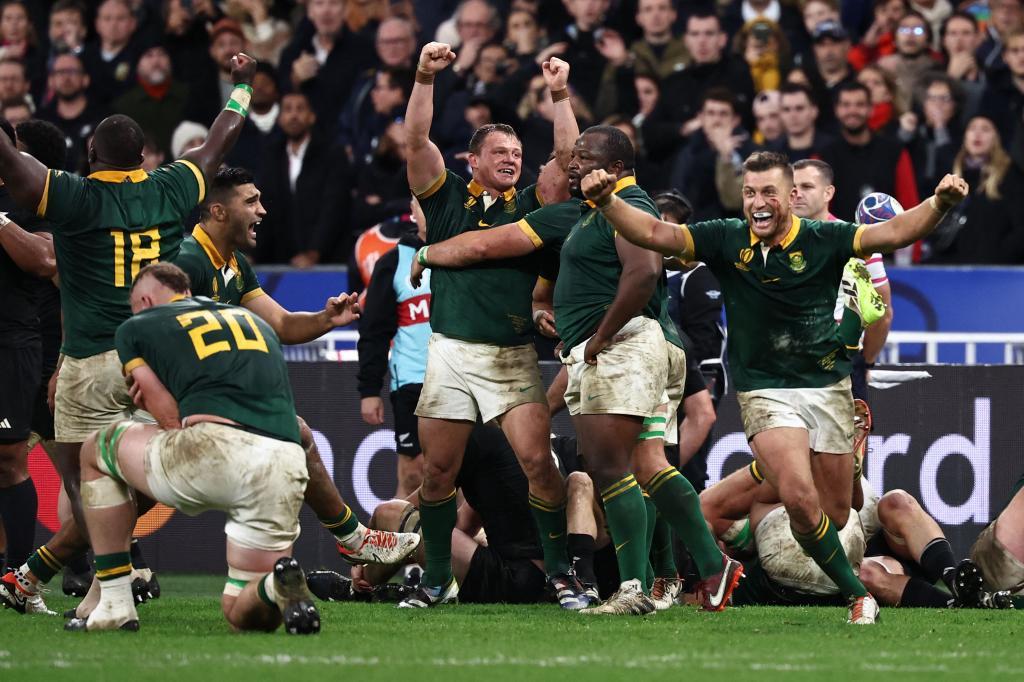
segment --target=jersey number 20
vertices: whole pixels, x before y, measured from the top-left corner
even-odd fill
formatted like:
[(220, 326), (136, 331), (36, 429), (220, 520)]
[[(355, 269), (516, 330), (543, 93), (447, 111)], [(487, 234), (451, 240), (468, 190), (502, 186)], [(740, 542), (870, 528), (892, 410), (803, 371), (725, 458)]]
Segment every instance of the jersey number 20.
[[(178, 315), (176, 319), (183, 328), (187, 329), (199, 361), (220, 352), (233, 350), (229, 339), (211, 340), (204, 337), (223, 330), (226, 325), (231, 332), (230, 336), (234, 342), (234, 348), (239, 351), (254, 350), (269, 353), (265, 339), (249, 312), (229, 309), (219, 311), (199, 310)], [(243, 321), (251, 333), (253, 338), (248, 338), (238, 321)]]

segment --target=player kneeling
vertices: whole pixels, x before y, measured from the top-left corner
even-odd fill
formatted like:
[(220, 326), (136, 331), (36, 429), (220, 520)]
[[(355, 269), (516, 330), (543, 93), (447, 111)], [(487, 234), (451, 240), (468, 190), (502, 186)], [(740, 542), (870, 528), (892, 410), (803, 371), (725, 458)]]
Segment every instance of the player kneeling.
[(81, 454), (83, 503), (101, 589), (99, 604), (88, 617), (69, 620), (67, 630), (138, 630), (138, 618), (131, 593), (129, 543), (136, 517), (131, 488), (190, 515), (215, 508), (226, 512), (228, 579), (222, 599), (223, 612), (233, 627), (243, 630), (274, 630), (283, 619), (288, 633), (318, 633), (321, 622), (298, 562), (288, 556), (300, 530), (298, 516), (308, 478), (286, 367), (276, 335), (267, 324), (244, 309), (190, 296), (187, 275), (173, 264), (157, 263), (142, 269), (132, 286), (130, 301), (134, 316), (120, 326), (116, 336), (117, 352), (134, 382), (133, 397), (152, 413), (162, 428), (123, 421), (100, 430), (84, 443)]

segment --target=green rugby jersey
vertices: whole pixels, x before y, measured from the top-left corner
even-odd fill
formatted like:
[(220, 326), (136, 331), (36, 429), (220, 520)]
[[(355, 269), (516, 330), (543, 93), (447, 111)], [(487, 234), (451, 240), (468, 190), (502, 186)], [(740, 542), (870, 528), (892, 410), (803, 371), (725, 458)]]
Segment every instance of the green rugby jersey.
[(182, 241), (179, 252), (171, 261), (189, 275), (193, 296), (204, 296), (218, 302), (230, 305), (241, 305), (266, 294), (261, 288), (254, 270), (242, 251), (236, 250), (226, 263), (201, 225), (196, 224), (191, 235)]
[(836, 294), (847, 259), (860, 255), (861, 227), (850, 223), (810, 221), (793, 216), (791, 228), (782, 242), (766, 252), (745, 221), (737, 219), (714, 220), (682, 226), (692, 240), (694, 259), (706, 263), (718, 278), (724, 294), (729, 334), (728, 353), (731, 378), (739, 391), (773, 388), (820, 388), (837, 382), (850, 375), (851, 365), (847, 350), (838, 335), (838, 327), (833, 316)]
[[(577, 204), (579, 208), (576, 221), (562, 245), (558, 277), (555, 285), (554, 300), (556, 328), (564, 344), (563, 355), (568, 356), (572, 348), (593, 334), (617, 294), (622, 268), (615, 242), (616, 230), (589, 201)], [(682, 343), (668, 315), (667, 285), (663, 273), (652, 296), (640, 314), (659, 322), (668, 341), (682, 348)], [(617, 181), (614, 191), (624, 201), (656, 217), (660, 217), (658, 210), (646, 192), (636, 185), (636, 177), (628, 176)]]
[(181, 416), (208, 414), (224, 417), (287, 441), (299, 443), (299, 432), (287, 368), (278, 338), (271, 327), (256, 315), (242, 308), (221, 304), (204, 297), (181, 299), (145, 310), (125, 321), (116, 331), (116, 347), (126, 374), (141, 365), (149, 365), (178, 403)]
[[(431, 324), (433, 331), (463, 340), (509, 346), (530, 343), (532, 330), (532, 292), (537, 279), (541, 261), (540, 254), (534, 253), (519, 258), (484, 262), (461, 269), (433, 268), (431, 274)], [(507, 190), (486, 209), (482, 195), (484, 190), (475, 180), (468, 183), (453, 171), (447, 170), (431, 186), (416, 195), (427, 219), (427, 244), (437, 243), (465, 232), (516, 222), (541, 205), (534, 184), (521, 191)]]
[(63, 353), (71, 357), (83, 358), (112, 350), (117, 326), (131, 315), (128, 298), (131, 283), (142, 267), (151, 262), (173, 258), (177, 253), (182, 237), (182, 221), (205, 196), (205, 181), (199, 168), (190, 162), (180, 160), (149, 173), (143, 170), (94, 172), (86, 178), (58, 170), (49, 170), (37, 213), (52, 223), (57, 264), (61, 282), (64, 335)]

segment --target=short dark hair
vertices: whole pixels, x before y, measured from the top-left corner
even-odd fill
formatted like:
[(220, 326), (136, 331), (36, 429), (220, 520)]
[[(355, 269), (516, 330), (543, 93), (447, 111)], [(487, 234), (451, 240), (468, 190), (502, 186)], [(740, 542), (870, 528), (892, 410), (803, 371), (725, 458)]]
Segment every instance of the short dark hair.
[(628, 136), (617, 127), (609, 125), (596, 125), (586, 129), (582, 135), (600, 135), (603, 139), (603, 146), (600, 151), (608, 158), (609, 162), (622, 161), (625, 170), (632, 171), (635, 167), (635, 149)]
[[(24, 78), (27, 78), (28, 69), (25, 63), (18, 59), (11, 57), (6, 57), (0, 60), (0, 65), (9, 64), (13, 64), (19, 67), (21, 70)], [(1, 11), (4, 5), (0, 5), (0, 9)]]
[(979, 25), (977, 19), (970, 13), (959, 10), (949, 15), (941, 24), (940, 35), (941, 39), (945, 37), (949, 25), (954, 19), (959, 19), (967, 21), (972, 24), (975, 31), (979, 31)]
[(698, 20), (715, 19), (718, 24), (720, 31), (722, 27), (722, 21), (720, 16), (714, 11), (705, 7), (702, 7), (690, 13), (686, 20), (684, 30), (688, 29), (689, 22), (694, 19)]
[(686, 223), (693, 215), (692, 203), (686, 196), (676, 189), (656, 193), (653, 198), (656, 206), (660, 213), (675, 222), (682, 224)]
[(867, 98), (869, 103), (872, 101), (870, 89), (863, 84), (857, 81), (845, 81), (836, 88), (833, 100), (833, 104), (838, 104), (842, 94), (848, 92), (863, 92)]
[(86, 14), (85, 6), (77, 0), (57, 0), (53, 5), (50, 12), (51, 15), (58, 12), (70, 11), (74, 11), (78, 13), (82, 19), (83, 25), (85, 24)]
[(255, 183), (252, 173), (243, 167), (225, 167), (218, 170), (208, 188), (205, 199), (200, 205), (200, 220), (206, 220), (211, 216), (210, 207), (215, 203), (224, 203), (227, 199), (228, 195), (241, 185)]
[(517, 140), (521, 140), (513, 127), (507, 124), (501, 123), (490, 123), (479, 127), (473, 134), (469, 143), (469, 152), (475, 154), (479, 154), (488, 136), (493, 133), (505, 134), (513, 137)]
[(168, 262), (154, 262), (143, 267), (139, 272), (132, 283), (130, 291), (134, 291), (135, 287), (147, 276), (153, 277), (159, 282), (176, 293), (183, 294), (189, 292), (191, 287), (190, 279), (186, 272), (176, 265)]
[(739, 112), (739, 107), (736, 95), (728, 88), (719, 86), (715, 86), (707, 89), (702, 95), (700, 99), (700, 109), (702, 109), (707, 102), (712, 101), (728, 104), (735, 115)]
[(779, 87), (780, 96), (802, 93), (806, 96), (810, 103), (816, 105), (814, 94), (810, 87), (801, 83), (787, 82), (786, 81)]
[(792, 164), (793, 170), (801, 170), (805, 168), (812, 168), (818, 171), (828, 185), (834, 184), (834, 171), (830, 164), (821, 160), (808, 158), (799, 160)]
[(33, 119), (20, 123), (17, 127), (17, 137), (27, 153), (48, 168), (64, 168), (67, 158), (67, 149), (64, 133), (55, 125), (48, 121)]
[(106, 165), (127, 169), (136, 168), (141, 165), (145, 140), (144, 132), (137, 122), (128, 115), (114, 114), (101, 121), (96, 128), (92, 139), (97, 161)]
[(743, 162), (743, 172), (765, 172), (777, 168), (783, 169), (784, 174), (792, 184), (793, 180), (793, 168), (790, 164), (788, 158), (784, 153), (772, 151), (755, 151)]

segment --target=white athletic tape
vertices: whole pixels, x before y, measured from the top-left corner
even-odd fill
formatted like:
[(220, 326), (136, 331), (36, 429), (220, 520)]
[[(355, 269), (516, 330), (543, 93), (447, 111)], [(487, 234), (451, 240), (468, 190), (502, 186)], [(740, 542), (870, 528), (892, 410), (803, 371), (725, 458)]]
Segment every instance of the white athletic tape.
[(81, 493), (83, 506), (95, 509), (115, 507), (126, 503), (131, 500), (129, 489), (126, 485), (109, 477), (105, 476), (91, 481), (85, 481), (81, 483)]
[(228, 576), (230, 579), (243, 581), (247, 583), (260, 578), (266, 575), (267, 571), (258, 572), (248, 571), (236, 568), (229, 565), (228, 570)]

